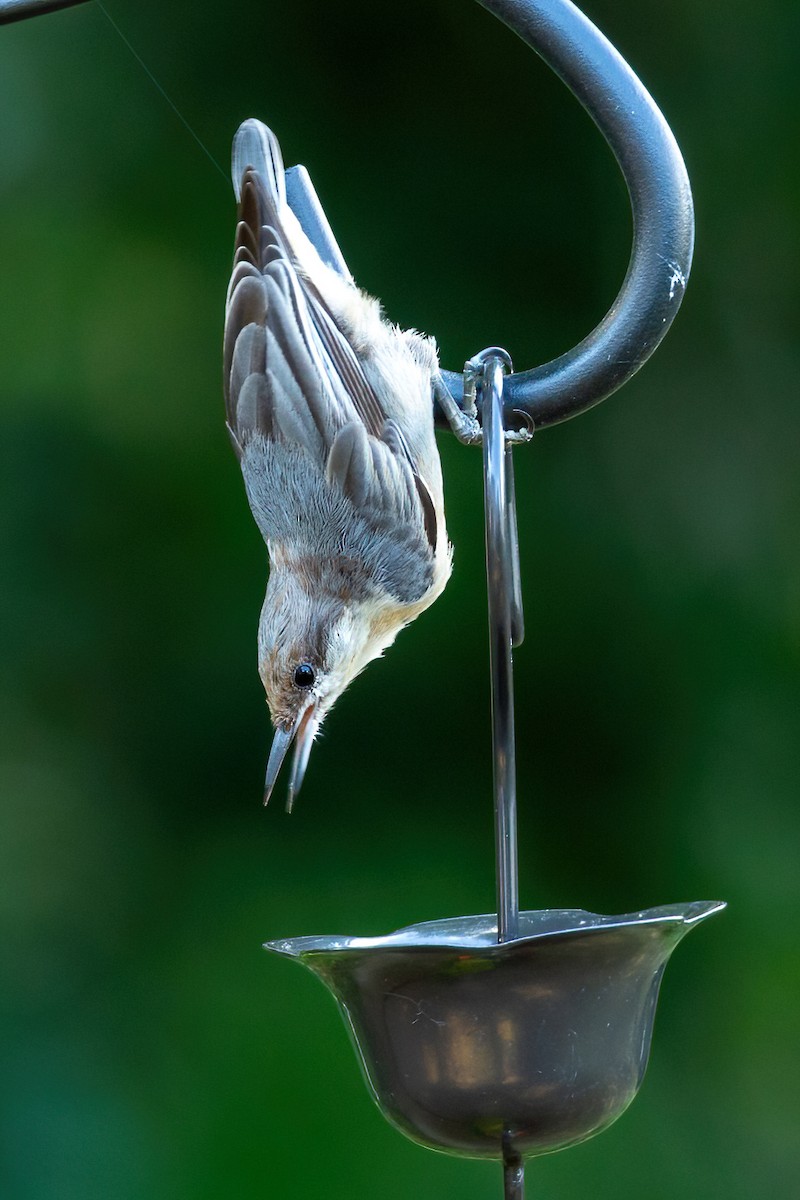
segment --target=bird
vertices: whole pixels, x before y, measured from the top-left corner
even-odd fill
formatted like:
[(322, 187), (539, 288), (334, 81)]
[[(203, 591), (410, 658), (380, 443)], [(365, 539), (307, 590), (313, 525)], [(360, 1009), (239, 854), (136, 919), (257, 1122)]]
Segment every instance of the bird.
[[(269, 575), (258, 627), (258, 668), (275, 732), (266, 769), (264, 800), (266, 805), (291, 745), (295, 745), (286, 801), (289, 811), (304, 779), (312, 744), (328, 711), (354, 678), (393, 643), (399, 631), (437, 600), (451, 575), (452, 554), (445, 523), (442, 471), (434, 430), (434, 396), (441, 392), (437, 345), (431, 337), (395, 326), (384, 317), (379, 303), (322, 260), (287, 202), (283, 159), (277, 138), (265, 124), (251, 117), (240, 126), (233, 141), (232, 175), (238, 210), (233, 267), (227, 294), (224, 335), (224, 383), (227, 429), (239, 460), (250, 508), (268, 549)], [(452, 403), (448, 414), (463, 424), (464, 418)]]

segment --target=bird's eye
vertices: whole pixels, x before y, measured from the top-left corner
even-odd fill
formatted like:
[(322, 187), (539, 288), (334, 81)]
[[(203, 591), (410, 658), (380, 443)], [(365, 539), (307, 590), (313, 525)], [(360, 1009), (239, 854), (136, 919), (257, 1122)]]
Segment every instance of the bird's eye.
[(302, 663), (295, 668), (293, 678), (295, 686), (305, 689), (311, 687), (315, 680), (315, 672), (312, 666), (307, 663)]

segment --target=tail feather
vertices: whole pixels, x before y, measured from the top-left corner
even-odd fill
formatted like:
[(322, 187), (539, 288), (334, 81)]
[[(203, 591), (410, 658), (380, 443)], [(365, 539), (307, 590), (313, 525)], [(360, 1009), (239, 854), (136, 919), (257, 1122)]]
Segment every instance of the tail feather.
[(262, 179), (278, 212), (286, 205), (286, 192), (283, 160), (279, 144), (270, 129), (257, 119), (249, 118), (239, 128), (234, 138), (232, 154), (232, 178), (237, 201), (241, 201), (242, 179), (248, 167), (252, 167)]

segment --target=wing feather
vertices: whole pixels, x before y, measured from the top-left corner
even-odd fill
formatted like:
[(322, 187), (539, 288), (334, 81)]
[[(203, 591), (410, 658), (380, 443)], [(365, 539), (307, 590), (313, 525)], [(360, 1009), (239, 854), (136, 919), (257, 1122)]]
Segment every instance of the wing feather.
[(400, 428), (387, 415), (352, 346), (313, 281), (299, 267), (282, 219), (286, 206), (283, 166), (278, 142), (266, 127), (253, 120), (244, 123), (234, 142), (234, 184), (240, 203), (233, 267), (227, 298), (224, 347), (225, 394), (228, 426), (240, 457), (254, 434), (302, 446), (374, 527), (388, 528), (393, 522), (421, 523), (431, 547), (436, 547), (436, 515), (429, 491), (419, 475)]
[[(258, 432), (265, 437), (271, 437), (274, 433), (272, 411), (268, 381), (264, 374), (253, 373), (246, 378), (238, 394), (236, 414), (237, 418), (237, 427), (239, 431), (246, 430), (250, 433)], [(237, 444), (241, 447), (237, 436)]]

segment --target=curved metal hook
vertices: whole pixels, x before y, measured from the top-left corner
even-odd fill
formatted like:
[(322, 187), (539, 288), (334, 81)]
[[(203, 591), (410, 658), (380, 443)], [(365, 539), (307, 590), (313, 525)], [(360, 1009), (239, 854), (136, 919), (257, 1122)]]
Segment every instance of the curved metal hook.
[[(505, 381), (506, 406), (528, 413), (538, 429), (581, 413), (617, 390), (640, 368), (662, 340), (678, 310), (690, 270), (694, 236), (693, 206), (689, 181), (681, 154), (669, 127), (651, 97), (617, 51), (569, 0), (478, 0), (487, 9), (505, 23), (542, 57), (581, 102), (609, 143), (628, 186), (633, 214), (633, 246), (628, 269), (618, 296), (600, 324), (574, 349), (542, 366), (511, 375)], [(459, 406), (463, 404), (463, 381), (460, 373), (442, 371), (444, 381)]]
[(21, 20), (38, 15), (42, 15), (59, 9), (85, 2), (85, 0), (0, 0), (0, 25)]
[[(694, 222), (691, 189), (682, 156), (669, 127), (652, 98), (613, 46), (569, 0), (478, 0), (486, 8), (504, 22), (543, 58), (581, 102), (609, 143), (628, 186), (633, 216), (633, 246), (626, 276), (611, 309), (594, 330), (571, 351), (541, 366), (505, 377), (505, 408), (509, 416), (515, 409), (540, 428), (582, 413), (617, 390), (643, 365), (665, 336), (680, 306), (691, 264), (694, 235)], [(348, 278), (348, 270), (304, 168), (287, 170), (289, 203), (323, 258)], [(469, 407), (462, 374), (444, 370), (440, 377), (459, 408)], [(437, 408), (437, 422), (448, 425), (441, 407)]]

